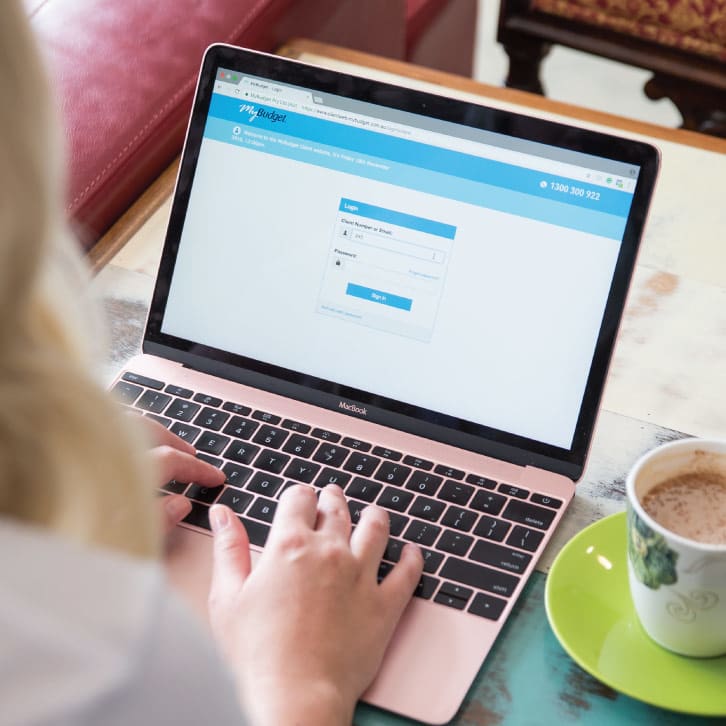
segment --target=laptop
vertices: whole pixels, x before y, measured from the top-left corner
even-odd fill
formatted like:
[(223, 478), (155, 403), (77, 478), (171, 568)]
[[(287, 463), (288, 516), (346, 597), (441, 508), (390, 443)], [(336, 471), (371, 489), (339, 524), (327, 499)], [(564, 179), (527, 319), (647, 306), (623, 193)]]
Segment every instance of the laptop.
[(235, 47), (214, 45), (203, 60), (141, 354), (130, 362), (112, 387), (122, 402), (172, 429), (228, 475), (225, 486), (214, 490), (174, 480), (163, 487), (193, 500), (193, 511), (177, 530), (170, 557), (173, 580), (204, 612), (212, 562), (208, 510), (213, 501), (229, 504), (246, 525), (255, 553), (263, 548), (281, 491), (296, 481), (320, 488), (334, 481), (344, 488), (354, 524), (367, 504), (375, 502), (390, 513), (391, 535), (378, 577), (384, 578), (407, 541), (420, 543), (426, 570), (364, 701), (426, 723), (443, 724), (454, 716), (546, 545), (566, 511), (582, 472), (660, 161), (656, 149), (642, 143), (353, 76)]

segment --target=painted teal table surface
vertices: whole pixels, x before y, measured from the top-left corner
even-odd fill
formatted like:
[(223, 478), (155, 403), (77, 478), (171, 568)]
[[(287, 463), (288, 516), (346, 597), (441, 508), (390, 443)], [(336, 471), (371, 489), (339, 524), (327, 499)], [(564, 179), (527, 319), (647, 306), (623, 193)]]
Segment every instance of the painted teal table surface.
[[(726, 723), (726, 719), (711, 719), (688, 716), (656, 708), (618, 693), (593, 678), (579, 667), (563, 650), (549, 627), (544, 608), (545, 575), (535, 572), (493, 649), (481, 669), (460, 711), (451, 723), (460, 726), (564, 726), (568, 724), (586, 724), (590, 726), (618, 726), (634, 724), (641, 726), (700, 726)], [(356, 709), (355, 726), (410, 726), (413, 722), (362, 704)]]

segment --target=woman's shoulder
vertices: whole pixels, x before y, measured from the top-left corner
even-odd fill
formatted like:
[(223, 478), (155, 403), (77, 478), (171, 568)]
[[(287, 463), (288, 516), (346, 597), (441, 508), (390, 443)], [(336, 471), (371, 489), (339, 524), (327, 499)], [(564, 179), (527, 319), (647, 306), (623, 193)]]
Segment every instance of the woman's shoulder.
[[(213, 682), (210, 701), (221, 699), (220, 723), (240, 723), (239, 710), (227, 675), (210, 640), (184, 606), (169, 589), (159, 562), (131, 557), (118, 552), (86, 547), (48, 532), (0, 517), (0, 621), (0, 640), (3, 644), (3, 657), (0, 661), (0, 697), (5, 723), (63, 723), (67, 714), (74, 723), (91, 723), (100, 717), (103, 723), (127, 722), (134, 715), (142, 718), (163, 705), (159, 698), (162, 687), (192, 679)], [(180, 660), (187, 665), (181, 671)]]

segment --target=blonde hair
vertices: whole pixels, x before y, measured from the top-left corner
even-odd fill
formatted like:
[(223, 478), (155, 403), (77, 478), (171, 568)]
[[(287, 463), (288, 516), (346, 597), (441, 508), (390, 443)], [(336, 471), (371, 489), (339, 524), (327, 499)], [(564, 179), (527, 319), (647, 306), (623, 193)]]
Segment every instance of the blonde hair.
[(80, 254), (63, 221), (58, 126), (50, 110), (48, 86), (27, 20), (19, 0), (4, 0), (0, 13), (0, 85), (7, 102), (0, 105), (0, 514), (48, 528), (85, 543), (116, 548), (135, 555), (149, 556), (158, 552), (159, 533), (149, 464), (142, 448), (142, 436), (92, 376), (91, 317), (87, 313), (89, 301), (81, 296), (89, 279)]

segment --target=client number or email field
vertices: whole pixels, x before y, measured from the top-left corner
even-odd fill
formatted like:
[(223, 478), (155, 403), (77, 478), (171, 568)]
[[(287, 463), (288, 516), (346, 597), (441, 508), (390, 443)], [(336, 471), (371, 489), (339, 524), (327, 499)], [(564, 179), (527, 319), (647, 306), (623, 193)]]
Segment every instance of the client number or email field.
[(456, 230), (454, 226), (432, 220), (343, 198), (339, 206), (317, 308), (319, 313), (333, 316), (383, 331), (428, 342), (431, 337), (445, 280), (447, 267)]

